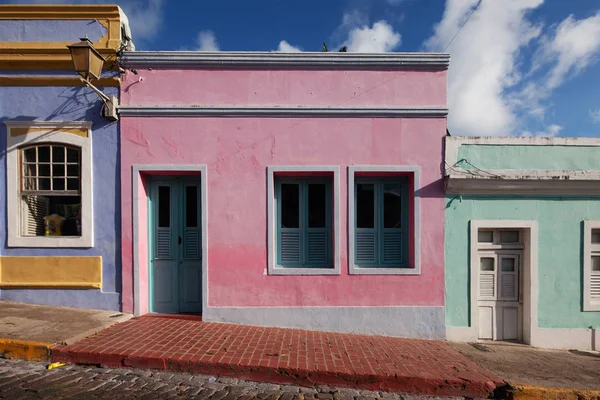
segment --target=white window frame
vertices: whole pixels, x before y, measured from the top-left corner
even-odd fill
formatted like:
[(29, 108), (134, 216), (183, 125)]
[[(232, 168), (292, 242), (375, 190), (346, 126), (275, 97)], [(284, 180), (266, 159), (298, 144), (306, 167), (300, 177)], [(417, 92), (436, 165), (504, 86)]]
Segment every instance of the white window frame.
[[(26, 122), (4, 121), (8, 129), (7, 136), (7, 152), (6, 156), (7, 164), (6, 172), (7, 198), (7, 231), (8, 247), (49, 248), (92, 248), (94, 241), (93, 212), (93, 182), (92, 159), (92, 134), (91, 129), (92, 123), (87, 121), (63, 122)], [(20, 180), (20, 147), (34, 145), (42, 143), (48, 143), (60, 145), (70, 145), (79, 147), (81, 160), (80, 170), (81, 198), (81, 223), (82, 229), (81, 236), (76, 237), (62, 236), (22, 236), (22, 230)], [(71, 129), (87, 129), (87, 138), (69, 131)], [(13, 129), (25, 130), (26, 133), (13, 134)]]
[[(267, 206), (268, 210), (267, 221), (268, 225), (267, 229), (268, 241), (268, 260), (267, 271), (268, 275), (340, 275), (340, 269), (340, 174), (338, 166), (330, 166), (321, 165), (317, 166), (267, 166), (268, 177), (267, 188)], [(275, 191), (275, 177), (279, 174), (283, 175), (287, 173), (291, 173), (300, 176), (304, 173), (308, 175), (313, 174), (331, 174), (333, 178), (332, 181), (332, 188), (333, 206), (332, 213), (333, 217), (332, 234), (333, 251), (332, 256), (332, 268), (299, 268), (281, 267), (277, 265), (277, 248), (276, 227), (277, 219), (276, 214)]]
[(600, 244), (592, 244), (592, 229), (600, 229), (600, 221), (596, 220), (597, 221), (584, 221), (583, 250), (584, 248), (583, 273), (584, 273), (583, 280), (583, 311), (600, 311), (600, 299), (591, 299), (591, 281), (592, 269), (591, 258), (594, 253), (600, 254)]

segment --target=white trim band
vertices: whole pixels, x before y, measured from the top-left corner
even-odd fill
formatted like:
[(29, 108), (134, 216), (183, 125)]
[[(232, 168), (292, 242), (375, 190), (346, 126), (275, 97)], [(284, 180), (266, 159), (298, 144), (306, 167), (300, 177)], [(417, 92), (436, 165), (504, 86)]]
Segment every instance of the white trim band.
[(209, 52), (187, 51), (136, 51), (134, 52), (124, 52), (123, 57), (124, 64), (129, 68), (152, 67), (166, 67), (175, 68), (183, 66), (209, 68), (231, 68), (268, 67), (287, 68), (291, 67), (311, 69), (357, 69), (362, 70), (375, 69), (384, 69), (401, 70), (414, 69), (445, 70), (449, 68), (450, 54), (440, 53), (341, 53), (333, 52), (329, 53), (311, 52), (288, 53), (272, 52)]
[(558, 171), (480, 170), (461, 170), (447, 173), (445, 194), (495, 194), (518, 195), (541, 195), (574, 196), (600, 195), (600, 171)]
[(445, 118), (448, 113), (448, 109), (444, 107), (335, 107), (301, 106), (282, 107), (274, 106), (214, 106), (192, 105), (152, 106), (139, 106), (119, 106), (119, 114), (123, 116), (144, 117), (360, 117), (383, 118), (411, 117), (416, 118)]

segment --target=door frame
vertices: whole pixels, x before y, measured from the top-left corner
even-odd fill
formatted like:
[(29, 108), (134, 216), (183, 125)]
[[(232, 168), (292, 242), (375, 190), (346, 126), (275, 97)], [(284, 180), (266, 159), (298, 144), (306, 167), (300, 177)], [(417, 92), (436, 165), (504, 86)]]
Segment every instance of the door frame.
[(469, 340), (478, 340), (479, 334), (478, 295), (478, 277), (479, 273), (478, 256), (479, 252), (477, 239), (479, 229), (517, 229), (523, 231), (523, 244), (521, 265), (520, 288), (523, 301), (521, 322), (523, 342), (530, 344), (538, 327), (538, 225), (536, 220), (471, 220), (469, 232), (470, 236), (469, 240), (470, 268), (470, 294), (469, 303), (470, 311)]
[[(202, 191), (201, 184), (202, 179), (200, 175), (164, 175), (160, 175), (151, 175), (147, 176), (147, 183), (149, 187), (147, 200), (148, 236), (148, 263), (149, 261), (148, 280), (149, 289), (148, 298), (148, 311), (151, 313), (157, 313), (153, 310), (155, 274), (151, 264), (154, 260), (154, 256), (156, 233), (157, 213), (155, 209), (155, 202), (158, 201), (156, 187), (167, 184), (170, 188), (170, 195), (172, 196), (175, 187), (182, 188), (186, 188), (189, 183), (200, 186), (200, 191)], [(181, 217), (186, 209), (183, 190), (179, 192), (178, 204), (174, 210), (172, 201), (170, 204), (170, 221), (178, 232), (181, 228), (180, 224), (186, 224)], [(182, 313), (181, 309), (182, 293), (182, 272), (178, 266), (177, 277), (177, 300), (179, 313)], [(179, 266), (182, 260), (181, 247), (177, 246), (177, 259), (173, 261)], [(202, 217), (201, 212), (203, 204), (199, 204), (198, 216)], [(201, 239), (203, 234), (202, 229), (202, 221), (200, 221)], [(183, 232), (178, 238), (185, 240)], [(200, 193), (199, 202), (202, 200), (202, 193)], [(170, 240), (174, 240), (173, 232)], [(201, 286), (198, 290), (202, 290)]]
[(132, 180), (133, 236), (132, 240), (133, 254), (133, 295), (134, 315), (138, 316), (148, 313), (149, 307), (149, 293), (151, 289), (149, 280), (150, 266), (148, 248), (149, 223), (148, 214), (148, 197), (150, 193), (149, 177), (164, 175), (173, 176), (199, 176), (200, 180), (201, 200), (202, 260), (202, 314), (206, 316), (208, 296), (208, 238), (207, 229), (208, 225), (207, 176), (207, 166), (198, 164), (175, 165), (171, 164), (163, 165), (132, 165)]

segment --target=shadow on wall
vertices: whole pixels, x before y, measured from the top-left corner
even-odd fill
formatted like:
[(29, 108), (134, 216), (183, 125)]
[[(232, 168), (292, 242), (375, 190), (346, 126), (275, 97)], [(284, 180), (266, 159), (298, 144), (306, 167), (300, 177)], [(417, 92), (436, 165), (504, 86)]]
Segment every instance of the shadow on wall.
[(415, 191), (415, 196), (421, 198), (444, 198), (443, 187), (443, 179), (439, 179), (427, 185), (420, 188)]

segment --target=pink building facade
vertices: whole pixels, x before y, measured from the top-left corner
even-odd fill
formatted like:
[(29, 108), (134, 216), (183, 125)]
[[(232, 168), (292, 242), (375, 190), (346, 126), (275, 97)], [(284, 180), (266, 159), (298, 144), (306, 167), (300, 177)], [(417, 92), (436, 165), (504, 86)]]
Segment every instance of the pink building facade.
[(446, 82), (449, 57), (443, 54), (401, 53), (396, 54), (131, 52), (123, 57), (128, 70), (121, 87), (122, 295), (123, 311), (140, 315), (148, 313), (201, 313), (205, 321), (211, 321), (438, 339), (445, 337), (444, 298), (444, 197), (441, 168), (446, 121)]

